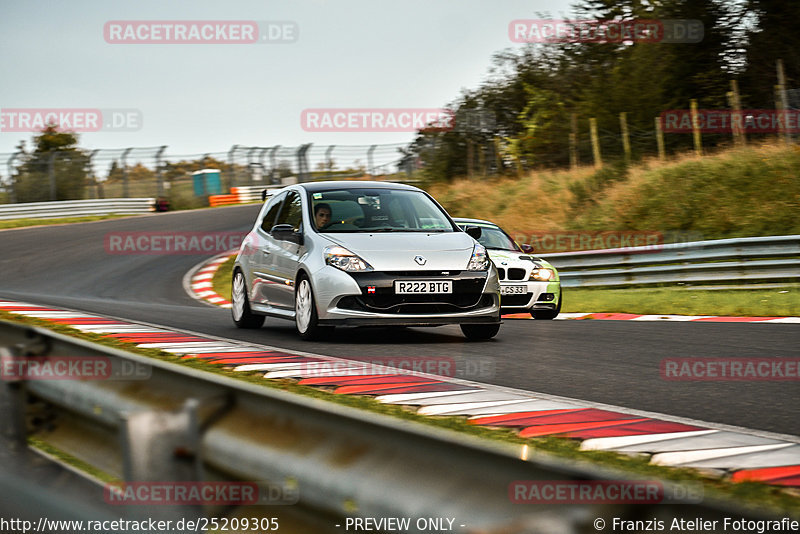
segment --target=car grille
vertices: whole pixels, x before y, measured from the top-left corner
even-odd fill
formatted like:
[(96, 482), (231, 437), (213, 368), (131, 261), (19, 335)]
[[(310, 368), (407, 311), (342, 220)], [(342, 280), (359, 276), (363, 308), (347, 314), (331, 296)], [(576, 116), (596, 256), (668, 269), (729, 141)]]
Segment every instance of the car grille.
[(518, 281), (525, 280), (525, 276), (526, 272), (525, 269), (519, 268), (509, 268), (506, 273), (506, 269), (501, 267), (502, 268), (497, 268), (498, 272), (498, 276), (500, 280)]
[[(494, 296), (483, 294), (488, 272), (430, 271), (410, 271), (412, 272), (350, 273), (361, 289), (361, 295), (344, 297), (338, 302), (338, 307), (343, 308), (377, 313), (396, 314), (457, 313), (490, 306), (494, 303)], [(423, 280), (433, 278), (445, 278), (453, 280), (453, 294), (412, 294), (398, 295), (394, 293), (394, 280)], [(368, 292), (368, 287), (375, 287), (374, 292)]]
[(525, 269), (519, 268), (508, 268), (508, 280), (519, 281), (524, 280), (525, 276)]

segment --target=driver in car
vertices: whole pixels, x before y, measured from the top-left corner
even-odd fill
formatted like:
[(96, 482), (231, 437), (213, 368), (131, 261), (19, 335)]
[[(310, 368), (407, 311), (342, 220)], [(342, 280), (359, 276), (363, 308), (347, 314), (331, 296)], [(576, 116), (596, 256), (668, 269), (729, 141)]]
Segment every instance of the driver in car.
[(316, 226), (318, 229), (322, 229), (326, 227), (330, 224), (331, 220), (331, 216), (332, 212), (330, 206), (326, 203), (319, 203), (314, 207), (315, 221)]

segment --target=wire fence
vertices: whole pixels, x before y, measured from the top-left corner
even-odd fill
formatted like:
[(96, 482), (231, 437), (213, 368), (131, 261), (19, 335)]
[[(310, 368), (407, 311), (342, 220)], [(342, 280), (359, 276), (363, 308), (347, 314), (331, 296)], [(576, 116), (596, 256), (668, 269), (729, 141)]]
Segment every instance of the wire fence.
[[(645, 156), (674, 154), (694, 149), (697, 154), (709, 149), (774, 136), (789, 140), (798, 132), (783, 128), (743, 130), (738, 138), (735, 132), (704, 132), (695, 136), (692, 128), (681, 131), (663, 131), (664, 117), (654, 118), (652, 129), (628, 127), (624, 113), (619, 116), (619, 129), (606, 129), (618, 119), (605, 117), (606, 128), (593, 129), (594, 118), (573, 116), (555, 137), (509, 139), (503, 136), (491, 114), (475, 112), (460, 122), (455, 129), (434, 135), (421, 135), (411, 144), (260, 146), (233, 145), (228, 151), (181, 155), (168, 153), (168, 146), (88, 150), (75, 148), (43, 153), (19, 151), (0, 155), (0, 204), (85, 199), (153, 197), (167, 200), (174, 209), (207, 206), (209, 192), (197, 188), (193, 174), (206, 168), (220, 171), (220, 194), (238, 186), (274, 185), (325, 179), (354, 178), (409, 177), (421, 170), (429, 177), (489, 176), (521, 172), (538, 168), (599, 167), (605, 162), (620, 160), (637, 160)], [(788, 124), (790, 112), (800, 124), (800, 90), (789, 90), (785, 111), (765, 111), (767, 122), (783, 117)]]
[(203, 169), (214, 169), (220, 172), (222, 188), (256, 185), (270, 185), (336, 178), (383, 177), (401, 174), (410, 175), (416, 170), (406, 144), (360, 145), (318, 145), (307, 144), (296, 147), (287, 146), (255, 147), (235, 145), (227, 151), (183, 155), (167, 153), (168, 146), (89, 150), (73, 149), (40, 153), (19, 152), (0, 154), (0, 162), (5, 163), (5, 169), (0, 168), (0, 203), (13, 203), (104, 198), (154, 197), (167, 199), (175, 207), (191, 207), (206, 205), (205, 194), (197, 194), (192, 174)]

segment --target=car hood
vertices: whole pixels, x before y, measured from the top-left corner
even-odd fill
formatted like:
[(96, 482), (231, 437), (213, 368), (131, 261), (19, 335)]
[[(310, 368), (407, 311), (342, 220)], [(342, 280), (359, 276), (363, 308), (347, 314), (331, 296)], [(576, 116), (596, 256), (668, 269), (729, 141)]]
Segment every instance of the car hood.
[[(379, 271), (465, 270), (476, 242), (464, 232), (425, 233), (421, 232), (379, 232), (375, 233), (333, 233), (325, 234), (326, 238), (358, 255)], [(418, 256), (422, 256), (426, 261), (421, 265), (414, 260)]]
[(491, 259), (497, 265), (501, 265), (501, 262), (506, 262), (507, 265), (529, 267), (533, 263), (535, 267), (541, 267), (555, 269), (550, 263), (543, 259), (529, 254), (515, 252), (496, 249), (489, 249), (488, 252)]

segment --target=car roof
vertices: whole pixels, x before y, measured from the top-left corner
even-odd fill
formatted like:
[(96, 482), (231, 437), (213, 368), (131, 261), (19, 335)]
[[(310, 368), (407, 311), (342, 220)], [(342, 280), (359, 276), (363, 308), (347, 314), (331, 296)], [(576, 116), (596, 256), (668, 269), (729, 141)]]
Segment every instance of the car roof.
[(420, 191), (419, 188), (405, 184), (392, 182), (366, 181), (350, 180), (352, 181), (343, 181), (326, 181), (302, 183), (297, 185), (310, 192), (325, 191), (333, 189), (358, 189), (362, 188), (377, 189), (395, 189), (415, 191)]

